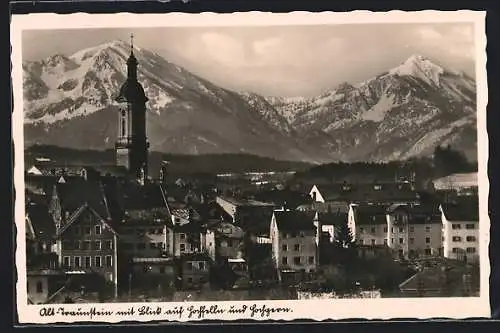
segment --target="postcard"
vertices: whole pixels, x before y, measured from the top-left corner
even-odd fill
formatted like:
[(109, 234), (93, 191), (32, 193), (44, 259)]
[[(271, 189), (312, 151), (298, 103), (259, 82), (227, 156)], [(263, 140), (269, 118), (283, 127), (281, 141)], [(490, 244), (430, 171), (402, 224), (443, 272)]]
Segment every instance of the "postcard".
[(486, 111), (487, 97), (485, 11), (355, 12), (279, 13), (51, 14), (13, 15), (11, 24), (13, 101), (13, 136), (15, 151), (16, 308), (20, 324), (150, 322), (254, 319), (258, 320), (417, 319), (489, 317), (489, 238)]

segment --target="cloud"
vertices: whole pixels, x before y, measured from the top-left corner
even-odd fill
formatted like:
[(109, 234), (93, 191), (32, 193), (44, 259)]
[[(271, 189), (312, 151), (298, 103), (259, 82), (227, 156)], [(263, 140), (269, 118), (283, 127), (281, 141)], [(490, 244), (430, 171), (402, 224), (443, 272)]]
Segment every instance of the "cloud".
[[(242, 42), (227, 35), (209, 32), (202, 34), (200, 38), (202, 49), (201, 51), (205, 51), (205, 54), (214, 60), (226, 66), (233, 67), (238, 67), (244, 65), (246, 57), (245, 54), (245, 49)], [(203, 52), (197, 55), (198, 57), (203, 56)]]
[(415, 33), (418, 38), (418, 43), (427, 48), (434, 48), (442, 52), (447, 53), (451, 56), (464, 59), (474, 59), (474, 42), (473, 27), (470, 25), (458, 25), (460, 26), (455, 25), (450, 28), (443, 28), (439, 29), (434, 27), (423, 27), (416, 29)]

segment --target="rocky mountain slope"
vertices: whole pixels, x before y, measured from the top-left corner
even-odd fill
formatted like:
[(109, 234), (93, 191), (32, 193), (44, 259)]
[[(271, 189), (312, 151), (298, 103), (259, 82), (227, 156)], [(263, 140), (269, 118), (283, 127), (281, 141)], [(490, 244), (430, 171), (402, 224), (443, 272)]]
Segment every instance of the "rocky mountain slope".
[[(315, 98), (301, 98), (264, 97), (254, 93), (236, 93), (215, 85), (166, 60), (157, 54), (141, 48), (135, 48), (134, 52), (139, 62), (139, 79), (149, 99), (148, 105), (147, 128), (152, 151), (191, 154), (220, 153), (246, 153), (288, 160), (299, 160), (313, 162), (399, 159), (429, 154), (437, 144), (452, 144), (475, 157), (476, 147), (475, 82), (466, 75), (447, 70), (422, 56), (413, 56), (396, 68), (356, 86), (346, 83)], [(117, 116), (114, 98), (124, 80), (129, 47), (123, 41), (116, 41), (80, 51), (69, 56), (59, 54), (40, 61), (23, 63), (24, 85), (25, 144), (48, 144), (80, 149), (105, 149), (113, 146), (117, 131)]]
[(347, 160), (373, 160), (400, 159), (431, 154), (436, 144), (449, 144), (463, 151), (472, 159), (476, 159), (476, 90), (475, 81), (463, 73), (445, 69), (423, 56), (414, 55), (398, 66), (389, 71), (355, 86), (345, 83), (317, 97), (290, 99), (271, 97), (266, 99), (282, 116), (286, 118), (307, 144), (323, 147), (333, 155), (337, 152), (337, 158)]

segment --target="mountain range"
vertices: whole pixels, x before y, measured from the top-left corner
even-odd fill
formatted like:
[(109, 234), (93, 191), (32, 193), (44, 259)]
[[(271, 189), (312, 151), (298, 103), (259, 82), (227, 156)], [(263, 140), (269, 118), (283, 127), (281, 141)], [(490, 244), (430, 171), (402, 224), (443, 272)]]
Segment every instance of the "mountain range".
[[(476, 100), (476, 82), (464, 73), (448, 69), (421, 55), (413, 55), (398, 66), (367, 81), (356, 84), (344, 83), (315, 97), (298, 97), (290, 98), (260, 95), (252, 92), (237, 92), (222, 88), (165, 59), (156, 53), (139, 47), (134, 47), (134, 53), (139, 63), (139, 79), (148, 97), (147, 131), (152, 150), (177, 154), (206, 154), (235, 153), (252, 154), (279, 159), (320, 163), (336, 161), (385, 161), (430, 155), (437, 145), (448, 144), (463, 151), (472, 161), (477, 159)], [(125, 79), (126, 63), (130, 50), (128, 44), (122, 41), (114, 41), (67, 55), (57, 54), (39, 61), (25, 61), (23, 65), (24, 133), (26, 147), (35, 144), (53, 145), (77, 149), (108, 149), (113, 147), (118, 125), (117, 106), (114, 99)]]

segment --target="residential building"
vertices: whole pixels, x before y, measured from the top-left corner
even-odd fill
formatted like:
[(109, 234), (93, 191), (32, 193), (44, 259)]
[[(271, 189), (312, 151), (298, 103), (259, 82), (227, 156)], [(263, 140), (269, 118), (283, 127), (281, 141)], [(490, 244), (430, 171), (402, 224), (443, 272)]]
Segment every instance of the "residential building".
[(313, 223), (316, 228), (316, 239), (315, 239), (317, 247), (317, 260), (318, 264), (326, 264), (331, 263), (332, 244), (335, 242), (338, 233), (342, 224), (347, 224), (348, 214), (340, 211), (334, 212), (329, 211), (327, 212), (316, 212)]
[(479, 208), (477, 198), (472, 200), (464, 200), (461, 202), (443, 204), (440, 206), (442, 226), (443, 248), (443, 256), (447, 258), (474, 263), (479, 262)]
[(330, 211), (328, 212), (316, 212), (314, 219), (314, 226), (317, 228), (316, 243), (319, 243), (320, 237), (322, 235), (326, 236), (326, 240), (330, 243), (335, 242), (336, 234), (340, 225), (348, 222), (348, 213), (343, 212), (339, 211), (335, 212)]
[(217, 196), (216, 202), (227, 214), (231, 216), (233, 224), (240, 227), (251, 235), (256, 237), (263, 236), (268, 236), (269, 228), (269, 222), (273, 213), (274, 208), (275, 208), (273, 204), (263, 202), (254, 200), (243, 199), (239, 199), (232, 197), (227, 197)]
[[(89, 276), (93, 275), (100, 278), (99, 282), (111, 286), (113, 294), (117, 297), (118, 287), (118, 262), (117, 251), (118, 235), (115, 228), (115, 223), (112, 218), (102, 184), (98, 182), (80, 179), (55, 186), (51, 200), (50, 209), (55, 225), (56, 252), (58, 256), (59, 265), (67, 272), (74, 271), (82, 272)], [(98, 286), (87, 286), (93, 288)]]
[(221, 223), (221, 224), (210, 227), (202, 234), (202, 249), (205, 250), (213, 261), (226, 261), (229, 259), (241, 258), (243, 247), (244, 233), (243, 229), (228, 223)]
[(171, 239), (172, 235), (170, 233), (172, 225), (170, 212), (162, 186), (155, 183), (146, 183), (143, 185), (136, 182), (129, 182), (117, 188), (108, 190), (117, 194), (116, 213), (120, 222), (117, 227), (120, 234), (120, 253), (130, 258), (141, 257), (147, 257), (149, 258), (160, 257), (165, 254), (171, 254)]
[(307, 279), (310, 274), (315, 272), (317, 268), (316, 228), (313, 223), (314, 217), (313, 213), (292, 210), (275, 210), (272, 216), (270, 227), (270, 236), (272, 244), (272, 255), (279, 277), (282, 282), (292, 282)]
[(438, 207), (437, 205), (399, 205), (395, 204), (390, 206), (387, 211), (387, 227), (388, 233), (387, 235), (388, 245), (391, 249), (395, 250), (399, 257), (404, 258), (420, 258), (440, 255), (442, 246), (441, 233), (441, 219)]
[(27, 199), (26, 210), (26, 216), (25, 220), (26, 224), (26, 254), (28, 267), (33, 266), (40, 267), (42, 264), (46, 268), (56, 268), (57, 261), (52, 261), (48, 262), (46, 259), (56, 252), (56, 244), (55, 240), (56, 228), (52, 217), (49, 213), (48, 208), (44, 203), (37, 202)]
[(387, 205), (369, 205), (351, 204), (348, 216), (348, 224), (355, 242), (361, 245), (388, 245), (388, 240), (387, 238), (388, 230), (386, 215)]
[(67, 283), (67, 279), (63, 271), (55, 269), (34, 269), (36, 270), (27, 269), (27, 286), (28, 304), (45, 304), (50, 303), (53, 298), (61, 291), (63, 290)]
[(348, 205), (352, 203), (365, 204), (365, 203), (378, 204), (407, 203), (419, 203), (419, 194), (416, 192), (413, 184), (409, 182), (385, 182), (363, 183), (354, 184), (343, 182), (345, 183), (322, 185), (314, 185), (309, 193), (313, 201), (321, 203), (340, 204)]
[(177, 274), (173, 258), (171, 257), (134, 257), (132, 260), (132, 271), (129, 277), (129, 288), (137, 290), (148, 291), (154, 291), (161, 295), (172, 290), (175, 286), (176, 276)]
[(172, 226), (170, 231), (171, 237), (169, 252), (174, 256), (179, 257), (188, 254), (192, 254), (201, 252), (201, 243), (202, 225), (201, 216), (193, 208), (187, 207), (184, 205), (176, 205), (176, 207), (171, 207)]
[(181, 289), (198, 289), (209, 282), (210, 274), (210, 270), (211, 262), (209, 257), (204, 254), (200, 253), (193, 253), (191, 254), (185, 254), (180, 257), (180, 267), (181, 265), (180, 274), (182, 283), (181, 284)]

